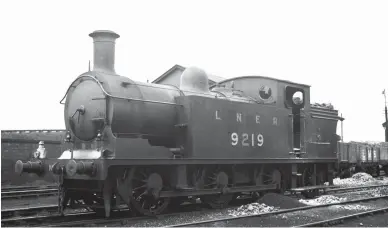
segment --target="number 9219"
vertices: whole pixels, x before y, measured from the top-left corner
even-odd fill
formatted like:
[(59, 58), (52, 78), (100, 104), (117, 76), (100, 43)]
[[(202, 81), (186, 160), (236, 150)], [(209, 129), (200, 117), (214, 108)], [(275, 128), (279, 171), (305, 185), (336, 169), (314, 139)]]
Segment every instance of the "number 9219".
[(264, 138), (262, 134), (253, 134), (241, 133), (240, 135), (237, 133), (233, 132), (231, 135), (231, 144), (234, 146), (238, 146), (236, 145), (240, 144), (243, 146), (250, 146), (254, 147), (255, 146), (259, 146), (259, 147), (263, 146), (264, 140)]

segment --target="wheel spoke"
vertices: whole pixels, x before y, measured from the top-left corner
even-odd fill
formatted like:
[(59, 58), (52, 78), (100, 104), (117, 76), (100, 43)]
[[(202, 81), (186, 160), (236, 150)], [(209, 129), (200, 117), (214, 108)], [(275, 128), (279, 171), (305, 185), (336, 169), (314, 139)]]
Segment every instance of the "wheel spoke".
[(140, 174), (145, 178), (149, 177), (148, 176), (145, 172), (139, 172), (139, 174)]
[(147, 190), (143, 191), (138, 197), (141, 197), (145, 195), (146, 193), (147, 195)]
[(134, 188), (133, 191), (135, 191), (146, 187), (147, 186), (145, 183), (144, 185)]
[(141, 179), (137, 178), (133, 178), (133, 180), (140, 182), (146, 183), (148, 181), (146, 179), (142, 178)]

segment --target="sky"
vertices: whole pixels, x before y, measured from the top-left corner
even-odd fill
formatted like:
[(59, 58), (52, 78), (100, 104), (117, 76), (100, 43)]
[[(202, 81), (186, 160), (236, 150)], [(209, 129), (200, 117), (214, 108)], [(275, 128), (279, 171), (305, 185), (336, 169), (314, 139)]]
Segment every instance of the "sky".
[(384, 141), (384, 102), (383, 89), (388, 89), (388, 1), (242, 1), (198, 1), (145, 1), (86, 1), (26, 1), (0, 1), (0, 21), (2, 28), (0, 38), (1, 80), (1, 130), (28, 129), (64, 129), (63, 107), (59, 103), (71, 82), (79, 75), (88, 70), (88, 60), (93, 61), (93, 43), (88, 34), (96, 30), (104, 29), (113, 30), (121, 36), (116, 43), (116, 72), (137, 81), (152, 81), (176, 64), (200, 67), (209, 73), (227, 78), (248, 75), (268, 76), (311, 85), (311, 102), (330, 102), (346, 118), (344, 122), (344, 140)]

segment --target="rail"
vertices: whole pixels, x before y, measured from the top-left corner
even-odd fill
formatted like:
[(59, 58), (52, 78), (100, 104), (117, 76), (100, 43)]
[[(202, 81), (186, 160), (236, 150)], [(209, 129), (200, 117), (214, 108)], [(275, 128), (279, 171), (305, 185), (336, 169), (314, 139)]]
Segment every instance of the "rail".
[(37, 190), (42, 189), (55, 188), (58, 186), (56, 185), (45, 185), (41, 186), (14, 186), (2, 187), (1, 190), (2, 193), (11, 191), (26, 190)]
[(60, 132), (66, 132), (66, 130), (64, 129), (35, 129), (33, 130), (1, 130), (2, 133), (14, 133), (18, 134), (25, 133), (43, 133)]
[(364, 216), (372, 215), (376, 213), (385, 213), (388, 211), (388, 207), (384, 207), (384, 208), (377, 209), (353, 214), (339, 217), (334, 218), (326, 220), (319, 221), (310, 223), (302, 224), (304, 225), (294, 226), (297, 227), (305, 227), (324, 226), (328, 226), (333, 225), (339, 223), (344, 223), (344, 220), (352, 219), (354, 218), (358, 218)]
[(50, 189), (35, 189), (16, 191), (12, 191), (2, 192), (1, 194), (1, 198), (2, 200), (9, 199), (26, 198), (35, 197), (46, 196), (50, 196), (57, 195), (58, 191), (58, 189), (56, 188), (52, 188)]

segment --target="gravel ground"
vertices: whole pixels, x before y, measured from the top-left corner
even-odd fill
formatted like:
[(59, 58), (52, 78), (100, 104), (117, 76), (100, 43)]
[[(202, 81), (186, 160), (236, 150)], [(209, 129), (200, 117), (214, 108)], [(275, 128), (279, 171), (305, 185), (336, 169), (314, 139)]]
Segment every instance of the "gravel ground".
[[(189, 212), (181, 214), (174, 216), (164, 216), (157, 219), (151, 219), (148, 221), (144, 221), (133, 223), (126, 224), (127, 226), (142, 227), (146, 227), (153, 226), (151, 227), (167, 226), (172, 224), (191, 223), (189, 222), (210, 220), (220, 218), (227, 218), (239, 216), (244, 215), (248, 215), (268, 212), (275, 211), (280, 209), (284, 209), (305, 206), (296, 199), (292, 198), (279, 194), (269, 193), (262, 197), (258, 202), (240, 206), (241, 207), (233, 207), (225, 209), (217, 210), (212, 210)], [(264, 202), (271, 202), (270, 206), (265, 204)]]
[[(375, 209), (388, 206), (388, 200), (375, 200), (377, 201), (366, 203), (360, 203), (343, 207), (338, 205), (332, 206), (328, 208), (318, 208), (309, 210), (292, 212), (293, 213), (282, 214), (273, 216), (259, 217), (255, 217), (233, 220), (226, 222), (218, 222), (210, 224), (198, 225), (194, 226), (217, 227), (283, 227), (296, 226), (308, 223), (325, 219), (347, 215), (354, 213), (361, 212), (367, 210)], [(382, 221), (376, 221), (373, 226), (387, 226), (383, 219)]]
[[(126, 226), (133, 227), (154, 227), (167, 226), (173, 224), (189, 223), (189, 222), (209, 220), (219, 218), (223, 218), (232, 217), (229, 211), (233, 209), (223, 209), (221, 210), (213, 210), (209, 211), (209, 210), (190, 212), (172, 216), (160, 216), (159, 218), (151, 219), (147, 220), (149, 221), (141, 221), (127, 224)], [(238, 207), (234, 208), (235, 209)]]
[(376, 197), (386, 195), (388, 195), (388, 187), (382, 187), (380, 188), (367, 190), (360, 192), (348, 192), (339, 194), (327, 195), (323, 195), (317, 198), (313, 199), (301, 199), (298, 201), (306, 205), (313, 205), (324, 204), (340, 202), (353, 200), (370, 197)]
[(333, 184), (338, 186), (345, 187), (353, 187), (358, 186), (373, 185), (384, 184), (388, 184), (388, 177), (380, 177), (383, 179), (379, 180), (374, 178), (369, 174), (365, 173), (357, 173), (352, 176), (353, 177), (341, 179), (340, 178), (336, 178), (333, 180)]
[[(238, 216), (251, 215), (295, 207), (306, 206), (296, 199), (278, 194), (267, 194), (261, 199), (265, 199), (268, 203), (272, 198), (273, 200), (270, 206), (263, 203), (254, 203), (233, 208), (220, 210), (190, 212), (174, 216), (166, 216), (151, 220), (127, 224), (127, 226), (144, 227), (153, 226), (151, 227), (167, 226), (171, 225), (216, 219), (237, 217)], [(328, 209), (320, 208), (312, 210), (295, 212), (282, 215), (258, 218), (251, 218), (242, 220), (238, 219), (227, 222), (219, 222), (211, 224), (206, 224), (202, 226), (286, 226), (300, 224), (300, 222), (304, 222), (316, 220), (323, 216), (323, 218), (329, 218), (340, 215), (345, 215), (352, 212), (376, 209), (382, 206), (388, 206), (388, 200), (379, 200), (372, 203), (361, 203), (350, 205), (339, 205), (331, 206), (329, 210)], [(329, 203), (330, 201), (321, 200), (322, 203)], [(329, 199), (334, 197), (325, 197)], [(294, 218), (295, 222), (291, 222)]]
[(354, 219), (346, 221), (342, 224), (335, 225), (335, 227), (387, 227), (388, 225), (388, 213), (384, 213), (380, 214), (377, 214), (372, 216), (368, 216), (362, 217), (358, 219)]
[(301, 207), (306, 205), (294, 198), (278, 194), (273, 193), (269, 193), (267, 194), (266, 194), (257, 201), (260, 203), (261, 203), (272, 206), (277, 207), (281, 209), (286, 209), (300, 207)]

